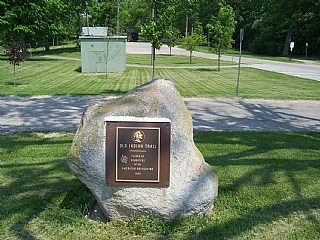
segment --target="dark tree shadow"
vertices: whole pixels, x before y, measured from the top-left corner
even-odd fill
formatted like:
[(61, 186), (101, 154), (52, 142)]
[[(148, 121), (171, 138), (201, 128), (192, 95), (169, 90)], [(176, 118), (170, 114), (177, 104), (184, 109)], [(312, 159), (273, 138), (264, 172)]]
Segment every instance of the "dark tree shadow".
[(115, 95), (117, 96), (126, 94), (128, 91), (116, 90), (106, 90), (102, 92), (104, 93), (102, 94), (111, 95)]
[(29, 59), (25, 61), (36, 62), (51, 62), (64, 61), (61, 59), (47, 58), (43, 57), (39, 57), (35, 56), (36, 57), (27, 58)]
[[(257, 102), (248, 100), (244, 101), (239, 100), (239, 101), (224, 99), (216, 99), (211, 101), (208, 98), (202, 106), (191, 100), (186, 100), (186, 104), (188, 108), (192, 113), (193, 123), (196, 130), (201, 131), (213, 130), (214, 131), (320, 131), (320, 119), (319, 114), (314, 114), (314, 111), (299, 111), (299, 109), (305, 107), (306, 103), (293, 102), (292, 104), (282, 105), (280, 101), (275, 104), (270, 103), (267, 101), (259, 101)], [(310, 104), (310, 108), (315, 108), (320, 107), (319, 103)]]
[(75, 72), (81, 73), (82, 71), (82, 67), (80, 67), (76, 69), (75, 68)]
[(6, 82), (5, 85), (12, 86), (16, 86), (23, 85), (21, 83), (17, 82), (16, 83), (12, 82)]
[[(236, 133), (207, 132), (199, 134), (195, 133), (195, 141), (198, 143), (215, 144), (219, 145), (232, 144), (235, 146), (239, 144), (250, 147), (249, 150), (237, 151), (212, 157), (208, 156), (204, 156), (207, 162), (214, 167), (221, 166), (219, 167), (237, 166), (235, 167), (252, 166), (254, 170), (249, 170), (243, 175), (230, 183), (219, 185), (219, 197), (249, 186), (255, 187), (259, 186), (263, 187), (277, 183), (276, 174), (284, 173), (288, 183), (293, 187), (292, 195), (289, 200), (285, 200), (254, 209), (241, 216), (211, 227), (206, 227), (197, 235), (197, 239), (229, 239), (240, 236), (243, 233), (250, 230), (259, 225), (273, 222), (286, 217), (295, 212), (301, 212), (306, 216), (307, 220), (315, 226), (319, 226), (320, 222), (311, 214), (312, 210), (316, 210), (320, 209), (320, 195), (310, 198), (303, 196), (301, 182), (297, 178), (300, 172), (306, 171), (310, 169), (320, 170), (320, 158), (317, 160), (289, 159), (273, 158), (265, 159), (255, 158), (255, 157), (270, 151), (286, 149), (286, 150), (313, 151), (318, 151), (320, 144), (320, 133), (315, 133), (295, 134), (294, 132), (282, 133), (278, 133), (262, 132), (258, 134), (254, 133)], [(185, 239), (192, 239), (195, 237), (190, 235)], [(225, 176), (220, 176), (221, 180)], [(239, 204), (235, 201), (234, 205)], [(320, 236), (320, 227), (318, 231)]]
[[(85, 186), (79, 182), (76, 178), (72, 177), (64, 158), (63, 159), (43, 160), (36, 162), (25, 162), (17, 160), (15, 163), (6, 164), (5, 161), (1, 161), (0, 166), (4, 178), (10, 180), (0, 186), (0, 220), (3, 221), (19, 216), (19, 220), (12, 222), (10, 229), (13, 235), (18, 239), (38, 239), (26, 227), (32, 220), (40, 215), (43, 211), (47, 209), (54, 199), (65, 196), (60, 208), (71, 209), (75, 212), (84, 212), (86, 203), (90, 202), (91, 194)], [(71, 140), (52, 141), (49, 139), (44, 139), (40, 141), (26, 141), (18, 137), (9, 137), (6, 143), (0, 143), (0, 148), (6, 152), (14, 154), (18, 151), (34, 145), (45, 144), (55, 145), (56, 144), (71, 144)]]
[(56, 55), (72, 53), (76, 52), (80, 52), (80, 49), (79, 49), (75, 47), (71, 47), (67, 48), (55, 48), (51, 49), (48, 51), (44, 51), (44, 50), (36, 52), (33, 54), (37, 56), (38, 55)]

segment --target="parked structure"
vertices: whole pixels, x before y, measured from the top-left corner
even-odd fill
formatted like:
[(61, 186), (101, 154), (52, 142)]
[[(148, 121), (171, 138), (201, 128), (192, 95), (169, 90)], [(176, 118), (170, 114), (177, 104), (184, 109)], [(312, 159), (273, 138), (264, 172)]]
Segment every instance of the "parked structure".
[(126, 36), (107, 36), (107, 28), (101, 27), (84, 27), (82, 30), (82, 35), (80, 38), (81, 46), (82, 73), (95, 73), (118, 72), (124, 72), (126, 63)]

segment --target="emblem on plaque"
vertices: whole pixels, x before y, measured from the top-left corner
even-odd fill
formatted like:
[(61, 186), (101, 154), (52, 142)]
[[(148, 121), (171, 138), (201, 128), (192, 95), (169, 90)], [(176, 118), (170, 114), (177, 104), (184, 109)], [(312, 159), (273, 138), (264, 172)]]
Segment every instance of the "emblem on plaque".
[(124, 155), (122, 155), (120, 159), (121, 162), (125, 164), (129, 163), (128, 162), (128, 157)]
[(132, 138), (131, 136), (133, 142), (136, 143), (143, 143), (143, 142), (145, 139), (145, 135), (143, 131), (140, 130), (136, 130), (138, 131), (134, 131), (132, 134)]
[(113, 116), (112, 120), (106, 121), (106, 183), (111, 186), (137, 186), (160, 187), (168, 187), (170, 183), (170, 131), (171, 127), (169, 119), (162, 119), (158, 122), (151, 122), (144, 118), (143, 121), (115, 121)]

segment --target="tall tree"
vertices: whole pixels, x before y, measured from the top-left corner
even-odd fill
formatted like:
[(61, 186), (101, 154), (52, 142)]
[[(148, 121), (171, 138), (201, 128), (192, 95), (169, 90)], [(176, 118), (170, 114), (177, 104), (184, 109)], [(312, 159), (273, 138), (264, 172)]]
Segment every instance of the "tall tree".
[(109, 1), (101, 0), (90, 0), (89, 2), (88, 0), (88, 5), (87, 10), (90, 15), (90, 25), (95, 26), (106, 27), (110, 28), (108, 30), (110, 34), (115, 34), (116, 30), (117, 22), (117, 6), (116, 1), (112, 1), (108, 0)]
[(151, 42), (152, 49), (152, 53), (153, 79), (155, 76), (155, 49), (160, 49), (162, 45), (162, 40), (167, 34), (168, 29), (172, 24), (173, 19), (175, 11), (175, 0), (150, 0), (151, 18), (149, 22), (142, 26), (142, 30), (145, 35)]
[(176, 8), (176, 19), (175, 23), (177, 28), (187, 37), (188, 33), (192, 33), (193, 29), (199, 18), (199, 5), (200, 7), (198, 0), (179, 0), (181, 1), (177, 1)]
[(39, 41), (39, 37), (44, 38), (53, 37), (59, 35), (69, 34), (68, 28), (70, 20), (68, 12), (68, 5), (69, 1), (65, 0), (14, 0), (16, 1), (8, 0), (1, 0), (0, 4), (3, 11), (0, 12), (0, 33), (2, 38), (6, 39), (10, 36), (18, 37), (22, 50), (22, 56), (25, 57), (27, 53), (26, 50), (26, 41), (32, 42)]
[(130, 0), (126, 0), (122, 3), (120, 13), (120, 24), (122, 28), (122, 29), (131, 30), (129, 29), (135, 30), (139, 30), (146, 22), (150, 21), (151, 17), (150, 2), (146, 0), (136, 0), (134, 1)]
[[(259, 1), (251, 0), (226, 0), (227, 3), (232, 6), (235, 12), (238, 23), (237, 27), (240, 28), (245, 28), (246, 34), (246, 41), (244, 41), (244, 46), (255, 53), (274, 55), (281, 55), (283, 51), (288, 33), (289, 32), (293, 34), (291, 40), (296, 42), (294, 51), (299, 54), (303, 54), (305, 50), (305, 45), (307, 41), (309, 44), (308, 52), (315, 54), (320, 55), (320, 2), (317, 0), (298, 0), (294, 1), (286, 0), (263, 0)], [(239, 33), (238, 28), (235, 34)]]
[(221, 51), (226, 49), (231, 48), (232, 43), (234, 42), (233, 38), (233, 34), (235, 30), (235, 24), (236, 24), (234, 19), (235, 17), (233, 10), (228, 4), (227, 6), (223, 6), (220, 10), (217, 16), (212, 16), (211, 20), (213, 24), (208, 24), (207, 27), (210, 31), (212, 38), (211, 47), (218, 55), (218, 70), (220, 70)]
[(83, 21), (83, 17), (81, 16), (85, 15), (86, 12), (87, 0), (74, 0), (70, 1), (70, 11), (75, 15), (76, 19), (76, 29), (77, 43), (77, 47), (80, 47), (79, 38), (81, 34), (82, 30), (82, 26), (84, 26)]

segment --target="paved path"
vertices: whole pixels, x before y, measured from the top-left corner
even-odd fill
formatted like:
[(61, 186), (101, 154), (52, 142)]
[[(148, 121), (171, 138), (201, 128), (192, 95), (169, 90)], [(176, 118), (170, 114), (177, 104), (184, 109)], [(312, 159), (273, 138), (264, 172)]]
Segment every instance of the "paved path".
[[(192, 115), (194, 124), (194, 129), (200, 131), (313, 131), (320, 131), (320, 101), (284, 101), (262, 100), (248, 100), (221, 98), (190, 98), (185, 100), (186, 104)], [(112, 97), (94, 96), (45, 96), (23, 97), (16, 96), (8, 97), (0, 96), (0, 133), (20, 131), (73, 131), (77, 129), (83, 112), (90, 105), (97, 103), (102, 103), (109, 100)], [(244, 58), (242, 61), (252, 67), (271, 71), (280, 72), (290, 75), (308, 78), (315, 80), (320, 80), (320, 65), (311, 63), (307, 64), (287, 63), (255, 59), (248, 59)], [(150, 53), (150, 44), (146, 43), (127, 43), (127, 53)], [(216, 58), (215, 54), (196, 53), (195, 51), (194, 56), (210, 58)], [(183, 49), (173, 48), (173, 54), (188, 55), (189, 53)], [(161, 54), (169, 54), (169, 49), (165, 45), (156, 53)], [(230, 57), (223, 57), (228, 61)]]
[[(275, 61), (258, 59), (250, 58), (242, 58), (241, 62), (247, 65), (247, 66), (259, 69), (271, 71), (304, 78), (320, 81), (320, 65), (314, 62), (302, 63), (290, 63)], [(131, 42), (127, 42), (126, 49), (127, 53), (138, 54), (150, 54), (151, 50), (150, 43), (145, 43), (137, 42), (139, 43)], [(193, 56), (196, 56), (211, 59), (217, 59), (217, 55), (215, 54), (197, 52), (193, 52)], [(189, 52), (183, 49), (176, 47), (172, 49), (172, 54), (189, 56)], [(166, 45), (163, 45), (160, 50), (156, 50), (157, 54), (169, 54), (170, 50)], [(223, 55), (222, 60), (232, 61), (232, 57)], [(236, 63), (238, 62), (238, 57), (234, 57), (233, 61)]]
[[(290, 63), (275, 61), (258, 59), (250, 58), (242, 58), (242, 63), (246, 64), (246, 66), (252, 67), (258, 69), (276, 72), (308, 79), (320, 81), (320, 64), (310, 61), (305, 62), (307, 63)], [(136, 42), (127, 42), (126, 47), (126, 52), (130, 54), (150, 54), (151, 50), (150, 43)], [(211, 59), (217, 59), (217, 55), (215, 54), (197, 52), (193, 52), (193, 56)], [(222, 68), (231, 67), (237, 67), (238, 58), (236, 55), (232, 60), (232, 57), (223, 55), (221, 60), (233, 61), (235, 64), (231, 66), (222, 66)], [(176, 47), (172, 49), (172, 54), (179, 55), (189, 56), (189, 52), (183, 49)], [(75, 60), (80, 61), (80, 58), (73, 58), (67, 57), (47, 55), (43, 57), (49, 58), (62, 59)], [(170, 52), (169, 48), (165, 45), (163, 45), (160, 50), (156, 50), (157, 54), (169, 54)], [(175, 66), (175, 68), (217, 68), (217, 66)], [(130, 64), (127, 64), (127, 66), (140, 67), (146, 67), (151, 68), (151, 66), (146, 66)], [(166, 66), (158, 66), (158, 68), (173, 68)]]
[[(194, 129), (198, 131), (305, 131), (320, 131), (320, 101), (284, 101), (262, 100), (248, 100), (221, 98), (186, 98), (185, 102), (192, 115), (194, 124)], [(77, 129), (83, 112), (88, 106), (97, 103), (102, 103), (111, 99), (111, 97), (95, 96), (45, 96), (23, 97), (14, 96), (10, 97), (0, 97), (0, 133), (20, 131), (73, 131)]]

